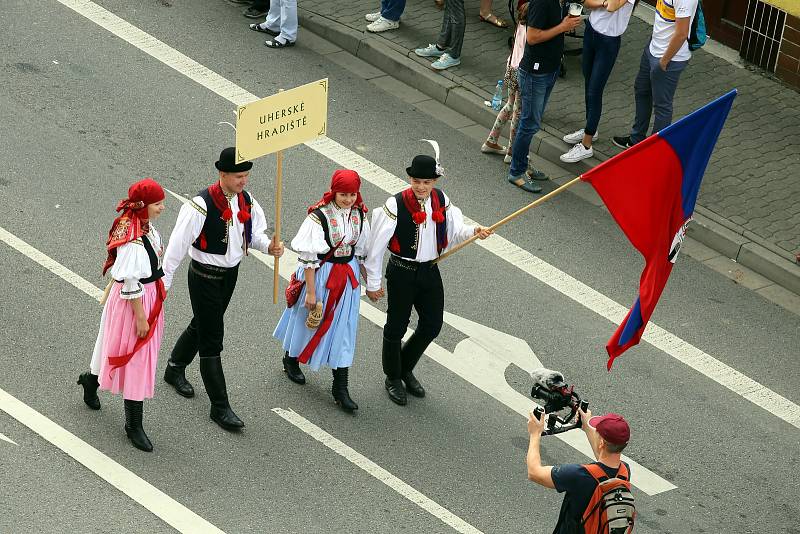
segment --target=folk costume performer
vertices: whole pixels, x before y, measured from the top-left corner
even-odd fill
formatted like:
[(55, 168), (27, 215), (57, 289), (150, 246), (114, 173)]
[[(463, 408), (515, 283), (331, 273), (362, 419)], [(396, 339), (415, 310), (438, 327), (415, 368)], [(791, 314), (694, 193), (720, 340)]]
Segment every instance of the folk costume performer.
[(164, 320), (163, 304), (166, 294), (162, 278), (161, 262), (164, 251), (161, 238), (152, 223), (164, 209), (165, 194), (163, 188), (150, 177), (130, 185), (128, 197), (117, 204), (117, 211), (121, 213), (113, 222), (107, 241), (107, 258), (103, 268), (103, 275), (109, 270), (114, 282), (109, 287), (101, 317), (99, 332), (91, 360), (90, 371), (79, 375), (78, 382), (84, 389), (84, 401), (92, 410), (101, 409), (97, 388), (124, 395), (125, 431), (135, 448), (148, 452), (153, 451), (153, 445), (143, 428), (143, 401), (153, 397), (158, 355), (162, 339)]
[(185, 369), (199, 352), (201, 376), (211, 403), (210, 418), (222, 428), (228, 430), (238, 430), (246, 426), (230, 407), (221, 359), (223, 348), (224, 326), (223, 319), (237, 282), (239, 263), (251, 247), (279, 258), (284, 252), (283, 243), (275, 243), (266, 235), (267, 224), (263, 210), (253, 196), (244, 189), (248, 182), (252, 162), (235, 163), (235, 147), (223, 149), (215, 166), (219, 173), (219, 181), (203, 190), (189, 202), (182, 206), (164, 258), (164, 283), (167, 288), (171, 286), (174, 274), (187, 251), (191, 259), (188, 275), (188, 285), (193, 315), (191, 322), (175, 343), (163, 379), (175, 388), (176, 392), (185, 397), (193, 397), (194, 389), (185, 376)]
[[(436, 141), (427, 140), (433, 147), (437, 156), (417, 155), (406, 170), (411, 186), (388, 199), (381, 209), (373, 210), (371, 236), (364, 265), (367, 276), (367, 296), (374, 302), (384, 295), (381, 273), (385, 249), (391, 253), (386, 270), (388, 309), (383, 335), (382, 362), (385, 375), (385, 387), (391, 400), (399, 405), (407, 405), (407, 392), (416, 397), (425, 397), (425, 390), (412, 372), (427, 347), (439, 334), (443, 324), (444, 292), (439, 266), (432, 262), (449, 248), (477, 234), (483, 240), (491, 234), (490, 230), (477, 226), (465, 225), (461, 210), (451, 204), (446, 194), (435, 186), (444, 173), (439, 161), (439, 147)], [(412, 307), (417, 311), (419, 318), (417, 329), (405, 344), (400, 345), (409, 323)]]
[[(305, 283), (294, 304), (285, 310), (273, 334), (277, 338), (281, 340), (284, 351), (283, 366), (288, 378), (299, 385), (305, 384), (305, 378), (298, 363), (306, 363), (315, 371), (322, 366), (331, 367), (333, 376), (332, 394), (336, 403), (346, 412), (352, 413), (359, 408), (349, 395), (348, 386), (349, 369), (353, 362), (359, 317), (360, 297), (359, 276), (370, 234), (370, 226), (360, 191), (361, 179), (355, 171), (340, 169), (333, 172), (329, 191), (317, 202), (308, 208), (307, 216), (290, 246), (298, 253), (298, 267), (295, 275), (296, 279)], [(310, 311), (315, 309), (318, 302), (322, 304), (323, 313), (320, 325), (313, 329), (306, 326)]]

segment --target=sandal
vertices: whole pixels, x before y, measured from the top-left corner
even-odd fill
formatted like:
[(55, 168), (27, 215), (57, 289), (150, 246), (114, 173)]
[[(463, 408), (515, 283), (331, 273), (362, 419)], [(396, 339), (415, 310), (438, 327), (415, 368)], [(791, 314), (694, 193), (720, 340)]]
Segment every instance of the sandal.
[(487, 23), (499, 28), (509, 28), (509, 23), (503, 19), (499, 18), (491, 12), (485, 18), (483, 15), (479, 15), (479, 21)]
[(276, 32), (264, 27), (262, 27), (260, 23), (252, 23), (254, 24), (249, 24), (249, 28), (254, 31), (268, 34), (276, 38), (279, 34), (279, 32)]
[(281, 42), (276, 39), (273, 39), (265, 41), (265, 46), (272, 48), (281, 48), (294, 46), (295, 42), (291, 41)]
[(442, 10), (444, 7), (445, 1), (443, 0), (434, 0), (435, 5), (438, 10)]

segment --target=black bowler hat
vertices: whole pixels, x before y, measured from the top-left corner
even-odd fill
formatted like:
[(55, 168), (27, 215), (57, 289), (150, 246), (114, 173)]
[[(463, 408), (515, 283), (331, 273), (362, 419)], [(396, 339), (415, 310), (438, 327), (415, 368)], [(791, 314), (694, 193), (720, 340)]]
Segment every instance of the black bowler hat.
[(215, 167), (220, 171), (230, 173), (246, 172), (252, 168), (253, 164), (251, 161), (246, 161), (236, 164), (235, 151), (235, 147), (229, 147), (222, 150), (220, 154), (219, 159), (215, 164)]
[(437, 163), (435, 158), (427, 155), (416, 155), (412, 161), (411, 166), (406, 168), (407, 173), (409, 177), (420, 179), (438, 179), (441, 175), (437, 171)]

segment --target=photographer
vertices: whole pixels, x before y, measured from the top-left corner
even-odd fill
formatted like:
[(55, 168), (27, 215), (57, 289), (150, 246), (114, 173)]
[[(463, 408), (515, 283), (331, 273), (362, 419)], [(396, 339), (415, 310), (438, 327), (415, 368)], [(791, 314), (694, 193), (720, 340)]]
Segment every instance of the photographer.
[[(532, 411), (528, 423), (530, 438), (527, 460), (528, 479), (545, 487), (555, 489), (559, 492), (566, 492), (554, 534), (570, 534), (583, 532), (581, 521), (598, 483), (583, 464), (563, 464), (552, 466), (542, 466), (540, 452), (540, 440), (545, 428), (548, 414), (542, 413), (538, 420)], [(597, 461), (593, 464), (599, 466), (609, 478), (616, 477), (622, 466), (629, 480), (630, 467), (621, 461), (621, 453), (630, 439), (630, 430), (628, 424), (622, 416), (615, 414), (593, 417), (590, 410), (579, 411), (583, 429)]]

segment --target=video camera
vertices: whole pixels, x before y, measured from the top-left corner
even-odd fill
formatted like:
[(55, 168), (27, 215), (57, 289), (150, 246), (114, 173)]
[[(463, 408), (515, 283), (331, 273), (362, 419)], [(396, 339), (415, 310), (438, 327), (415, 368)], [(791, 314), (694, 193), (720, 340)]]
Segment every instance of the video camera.
[(574, 386), (567, 386), (562, 373), (543, 368), (534, 370), (531, 374), (534, 382), (531, 392), (532, 397), (545, 403), (544, 409), (538, 405), (533, 412), (538, 419), (544, 411), (549, 414), (543, 435), (550, 435), (559, 434), (576, 428), (580, 428), (581, 424), (578, 408), (584, 411), (588, 410), (588, 402), (582, 400), (574, 390)]

